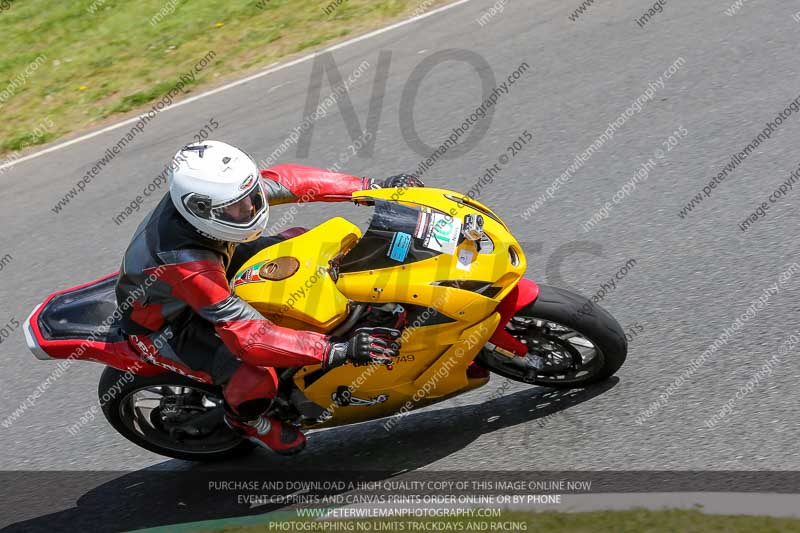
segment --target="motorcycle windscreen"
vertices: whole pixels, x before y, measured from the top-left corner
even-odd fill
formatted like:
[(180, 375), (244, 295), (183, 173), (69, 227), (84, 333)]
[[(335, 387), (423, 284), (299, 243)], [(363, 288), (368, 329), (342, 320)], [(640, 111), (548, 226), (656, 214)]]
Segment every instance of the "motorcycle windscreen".
[(348, 252), (341, 262), (339, 272), (357, 272), (375, 269), (389, 268), (404, 264), (410, 264), (428, 259), (447, 252), (448, 247), (454, 249), (463, 238), (460, 234), (461, 222), (453, 223), (453, 218), (441, 212), (411, 207), (383, 200), (375, 200), (374, 212), (369, 227), (355, 247)]

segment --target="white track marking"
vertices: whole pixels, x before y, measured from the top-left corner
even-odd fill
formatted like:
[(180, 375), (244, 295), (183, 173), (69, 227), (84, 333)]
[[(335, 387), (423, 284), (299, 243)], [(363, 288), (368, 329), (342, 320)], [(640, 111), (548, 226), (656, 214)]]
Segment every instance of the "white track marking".
[[(414, 17), (409, 18), (340, 43), (291, 61), (267, 68), (260, 72), (186, 99), (176, 102), (158, 113), (161, 114), (211, 95), (230, 89), (284, 69), (301, 63), (313, 58), (318, 55), (334, 51), (347, 46), (393, 30), (471, 1), (472, 0), (459, 0)], [(41, 150), (0, 165), (0, 171), (18, 164), (67, 147), (117, 129), (136, 122), (140, 119), (139, 115), (95, 131)]]

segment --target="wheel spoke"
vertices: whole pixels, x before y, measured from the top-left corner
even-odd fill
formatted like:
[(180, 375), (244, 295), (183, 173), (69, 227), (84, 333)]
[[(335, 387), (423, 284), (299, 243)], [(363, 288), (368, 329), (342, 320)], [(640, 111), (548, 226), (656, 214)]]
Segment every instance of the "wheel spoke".
[(581, 336), (577, 333), (569, 338), (571, 340), (571, 344), (575, 345), (579, 347), (590, 348), (594, 349), (594, 344), (587, 339)]
[(154, 409), (160, 405), (160, 399), (152, 398), (143, 398), (135, 400), (135, 406), (139, 409), (143, 408), (146, 409)]

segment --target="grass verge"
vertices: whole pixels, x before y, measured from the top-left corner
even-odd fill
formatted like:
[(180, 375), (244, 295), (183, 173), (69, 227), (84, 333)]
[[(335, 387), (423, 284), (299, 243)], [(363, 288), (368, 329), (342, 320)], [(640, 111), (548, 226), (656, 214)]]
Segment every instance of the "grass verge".
[(450, 2), (446, 0), (233, 0), (209, 2), (199, 0), (74, 0), (67, 2), (28, 0), (8, 2), (8, 7), (0, 11), (0, 24), (3, 29), (3, 51), (0, 58), (0, 154), (19, 151), (120, 117), (163, 97), (185, 72), (190, 72), (200, 59), (213, 52), (215, 57), (184, 88), (180, 97), (204, 87), (247, 74), (292, 55), (305, 52)]

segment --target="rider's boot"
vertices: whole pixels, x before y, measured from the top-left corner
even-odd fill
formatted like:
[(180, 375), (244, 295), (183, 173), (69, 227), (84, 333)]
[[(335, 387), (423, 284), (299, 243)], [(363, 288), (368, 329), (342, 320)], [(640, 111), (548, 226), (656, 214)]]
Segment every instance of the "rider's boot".
[(226, 407), (225, 421), (230, 426), (252, 442), (281, 454), (289, 455), (298, 453), (304, 449), (306, 440), (304, 435), (292, 426), (274, 417), (265, 415), (277, 393), (278, 379), (275, 369), (256, 367), (243, 362), (223, 388)]

